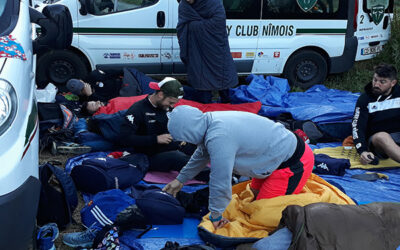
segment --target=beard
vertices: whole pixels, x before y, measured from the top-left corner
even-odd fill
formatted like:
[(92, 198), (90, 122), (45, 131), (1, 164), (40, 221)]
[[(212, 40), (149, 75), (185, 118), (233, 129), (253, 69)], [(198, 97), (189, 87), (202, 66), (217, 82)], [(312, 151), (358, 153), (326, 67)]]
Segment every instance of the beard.
[(377, 96), (382, 94), (382, 90), (378, 88), (372, 88), (372, 93)]

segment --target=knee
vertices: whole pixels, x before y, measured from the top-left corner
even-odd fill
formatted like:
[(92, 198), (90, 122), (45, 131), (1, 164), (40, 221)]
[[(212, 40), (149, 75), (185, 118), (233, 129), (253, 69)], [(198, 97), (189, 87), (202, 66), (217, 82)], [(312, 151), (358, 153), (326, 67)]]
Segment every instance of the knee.
[(375, 134), (374, 134), (371, 139), (372, 144), (375, 145), (380, 145), (385, 144), (388, 140), (388, 139), (392, 138), (390, 136), (387, 132), (379, 132)]

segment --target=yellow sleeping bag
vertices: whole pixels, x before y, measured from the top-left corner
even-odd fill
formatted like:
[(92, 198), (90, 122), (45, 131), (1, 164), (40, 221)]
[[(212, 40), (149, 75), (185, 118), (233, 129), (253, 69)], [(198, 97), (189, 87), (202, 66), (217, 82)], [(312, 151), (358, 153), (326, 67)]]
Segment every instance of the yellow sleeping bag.
[(232, 200), (223, 214), (230, 222), (222, 228), (215, 230), (209, 218), (209, 214), (205, 216), (199, 226), (213, 234), (230, 237), (259, 238), (264, 238), (273, 230), (277, 227), (280, 221), (282, 211), (289, 205), (297, 205), (304, 206), (313, 203), (320, 202), (324, 202), (340, 204), (355, 204), (350, 198), (338, 189), (324, 180), (319, 176), (312, 174), (300, 194), (281, 196), (269, 199), (254, 200), (254, 196), (249, 187), (249, 182), (241, 183), (233, 187), (233, 191)]

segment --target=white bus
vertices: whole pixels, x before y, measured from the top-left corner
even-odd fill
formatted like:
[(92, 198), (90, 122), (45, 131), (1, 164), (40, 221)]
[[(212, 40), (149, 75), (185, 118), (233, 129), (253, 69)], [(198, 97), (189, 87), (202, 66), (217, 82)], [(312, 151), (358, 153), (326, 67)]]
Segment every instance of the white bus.
[[(356, 59), (361, 60), (370, 58), (379, 51), (388, 39), (390, 30), (390, 16), (393, 11), (393, 0), (223, 0), (227, 17), (227, 29), (231, 51), (239, 74), (283, 74), (291, 84), (306, 88), (314, 84), (323, 83), (327, 74), (344, 72), (350, 69)], [(39, 56), (37, 75), (38, 83), (50, 81), (56, 83), (62, 83), (73, 77), (83, 77), (87, 72), (96, 68), (105, 70), (126, 67), (134, 67), (147, 74), (177, 75), (184, 74), (186, 70), (179, 57), (179, 47), (176, 34), (176, 28), (178, 17), (178, 0), (46, 0), (66, 5), (71, 10), (74, 28), (73, 46), (66, 50), (49, 51)]]

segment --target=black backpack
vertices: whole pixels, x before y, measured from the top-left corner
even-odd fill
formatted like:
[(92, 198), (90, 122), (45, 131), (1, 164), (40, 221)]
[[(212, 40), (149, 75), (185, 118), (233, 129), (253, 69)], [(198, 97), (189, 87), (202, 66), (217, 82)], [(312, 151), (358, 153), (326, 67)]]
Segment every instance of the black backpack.
[(64, 170), (49, 163), (45, 163), (39, 167), (39, 178), (42, 184), (41, 189), (38, 213), (37, 216), (37, 221), (38, 225), (43, 225), (52, 222), (56, 223), (60, 229), (65, 228), (68, 224), (72, 222), (72, 215), (78, 203), (78, 199), (76, 189), (72, 179)]

